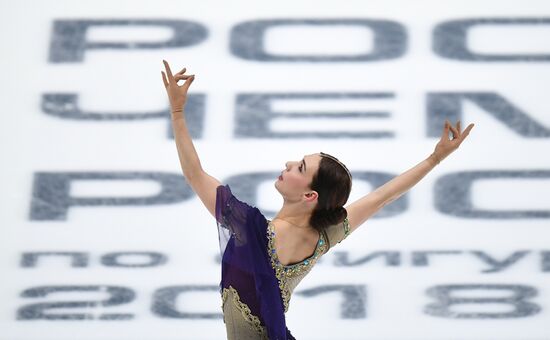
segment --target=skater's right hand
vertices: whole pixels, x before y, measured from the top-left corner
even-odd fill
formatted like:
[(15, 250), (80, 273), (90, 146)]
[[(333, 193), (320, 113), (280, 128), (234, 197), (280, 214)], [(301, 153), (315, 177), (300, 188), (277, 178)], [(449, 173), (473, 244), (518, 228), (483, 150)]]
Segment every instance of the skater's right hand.
[[(186, 102), (187, 96), (187, 92), (190, 86), (194, 79), (195, 75), (185, 75), (186, 68), (184, 68), (179, 72), (173, 75), (167, 61), (163, 60), (164, 65), (166, 70), (166, 75), (162, 70), (161, 72), (166, 91), (169, 98), (171, 108), (171, 112), (172, 118), (178, 117), (182, 115), (184, 107)], [(180, 86), (176, 83), (180, 80), (185, 80), (184, 84)]]
[[(464, 141), (469, 134), (474, 125), (473, 123), (468, 125), (468, 127), (463, 131), (461, 131), (460, 121), (457, 121), (456, 128), (446, 119), (445, 122), (440, 140), (436, 146), (434, 151), (431, 156), (435, 157), (436, 163), (438, 163), (445, 158), (454, 151), (459, 148), (460, 144)], [(453, 136), (451, 140), (449, 138), (449, 130), (451, 130)]]

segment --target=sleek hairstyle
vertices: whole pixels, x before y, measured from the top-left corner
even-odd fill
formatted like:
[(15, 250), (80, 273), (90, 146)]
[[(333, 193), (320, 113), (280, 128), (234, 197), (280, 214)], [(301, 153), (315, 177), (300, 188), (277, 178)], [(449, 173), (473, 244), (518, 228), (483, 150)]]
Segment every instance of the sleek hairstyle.
[(351, 175), (347, 167), (336, 158), (330, 155), (321, 152), (322, 157), (320, 162), (318, 171), (313, 177), (310, 188), (318, 192), (318, 200), (317, 205), (312, 213), (309, 222), (311, 226), (320, 231), (331, 225), (341, 223), (347, 216), (347, 212), (343, 206), (347, 201), (351, 192), (352, 180)]

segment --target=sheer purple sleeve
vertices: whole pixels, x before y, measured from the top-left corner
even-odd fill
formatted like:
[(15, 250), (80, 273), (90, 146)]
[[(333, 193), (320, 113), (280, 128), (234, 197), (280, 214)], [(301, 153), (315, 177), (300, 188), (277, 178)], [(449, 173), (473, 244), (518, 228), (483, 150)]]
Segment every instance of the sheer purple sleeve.
[(247, 212), (251, 207), (246, 203), (239, 200), (233, 195), (228, 185), (221, 185), (217, 187), (216, 206), (216, 218), (218, 223), (223, 227), (237, 234), (239, 228), (246, 223)]
[(236, 244), (242, 244), (246, 243), (246, 234), (243, 229), (247, 224), (247, 216), (249, 212), (253, 207), (235, 197), (232, 193), (229, 185), (221, 185), (217, 187), (216, 204), (216, 217), (218, 228), (220, 247), (221, 254), (223, 255), (226, 246), (231, 236), (234, 235)]

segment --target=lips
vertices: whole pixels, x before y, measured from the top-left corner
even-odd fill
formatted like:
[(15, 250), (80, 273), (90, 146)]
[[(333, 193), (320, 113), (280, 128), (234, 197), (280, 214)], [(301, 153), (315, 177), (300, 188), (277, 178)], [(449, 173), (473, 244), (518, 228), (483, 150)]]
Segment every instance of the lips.
[(281, 174), (278, 178), (280, 178), (278, 179), (282, 181), (283, 180), (282, 173)]

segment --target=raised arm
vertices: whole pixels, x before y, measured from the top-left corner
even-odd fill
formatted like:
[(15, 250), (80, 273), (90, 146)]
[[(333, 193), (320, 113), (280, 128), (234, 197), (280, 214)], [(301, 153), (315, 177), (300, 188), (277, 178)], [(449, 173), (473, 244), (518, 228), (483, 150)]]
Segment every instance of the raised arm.
[[(451, 153), (456, 150), (468, 135), (474, 124), (470, 124), (461, 134), (460, 129), (460, 121), (458, 121), (455, 128), (446, 120), (443, 129), (441, 137), (432, 154), (418, 164), (384, 184), (365, 196), (345, 207), (347, 211), (350, 230), (351, 233), (382, 208), (389, 203), (397, 199), (415, 185), (433, 169), (437, 164)], [(449, 141), (449, 130), (452, 130), (453, 138)]]
[[(173, 75), (167, 62), (163, 60), (167, 74), (161, 71), (163, 81), (169, 98), (171, 109), (171, 120), (177, 149), (181, 167), (184, 175), (188, 183), (201, 200), (210, 213), (215, 217), (216, 189), (221, 183), (215, 178), (206, 173), (202, 168), (199, 158), (194, 146), (187, 127), (185, 119), (184, 108), (186, 102), (188, 89), (194, 79), (194, 75), (185, 75), (186, 68)], [(180, 80), (185, 80), (184, 84), (180, 86), (176, 83)]]

